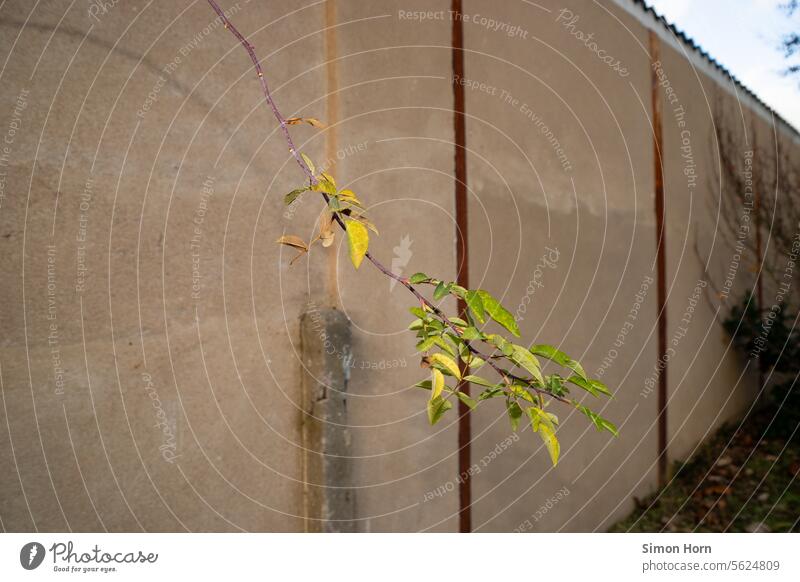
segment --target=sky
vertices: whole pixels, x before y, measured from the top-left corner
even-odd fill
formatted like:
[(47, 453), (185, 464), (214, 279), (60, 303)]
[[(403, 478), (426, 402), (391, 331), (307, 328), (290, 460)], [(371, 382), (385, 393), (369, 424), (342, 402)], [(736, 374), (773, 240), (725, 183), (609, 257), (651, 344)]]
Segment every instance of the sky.
[(793, 29), (800, 29), (800, 14), (796, 14), (790, 20), (780, 6), (786, 0), (645, 0), (656, 11), (692, 39), (762, 100), (798, 129), (800, 129), (800, 76), (786, 77), (780, 73), (787, 64), (780, 46), (781, 37)]

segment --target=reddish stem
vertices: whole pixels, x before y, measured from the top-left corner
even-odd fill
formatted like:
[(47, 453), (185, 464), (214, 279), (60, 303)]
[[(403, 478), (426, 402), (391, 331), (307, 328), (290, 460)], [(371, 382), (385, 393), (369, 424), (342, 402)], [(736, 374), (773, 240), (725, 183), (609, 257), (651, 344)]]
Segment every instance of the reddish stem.
[[(241, 34), (224, 13), (215, 0), (207, 0), (211, 7), (229, 31), (234, 35), (247, 52), (253, 64), (261, 85), (266, 101), (279, 124), (282, 132), (289, 147), (289, 151), (312, 185), (317, 185), (319, 181), (295, 147), (285, 119), (278, 109), (271, 95), (269, 86), (254, 48), (252, 44)], [(399, 282), (418, 298), (421, 304), (429, 309), (460, 338), (461, 333), (442, 311), (426, 298), (405, 278), (399, 276), (387, 268), (369, 252), (364, 255), (375, 267), (387, 276)], [(470, 352), (474, 355), (482, 359), (500, 374), (507, 383), (509, 378), (523, 382), (538, 393), (547, 395), (562, 402), (572, 404), (569, 400), (546, 391), (534, 385), (529, 381), (514, 375), (498, 366), (491, 361), (491, 356), (486, 356), (478, 350), (467, 340), (462, 340)], [(341, 228), (346, 231), (345, 225), (338, 213), (334, 213), (334, 217)], [(326, 204), (330, 201), (327, 193), (321, 192)]]

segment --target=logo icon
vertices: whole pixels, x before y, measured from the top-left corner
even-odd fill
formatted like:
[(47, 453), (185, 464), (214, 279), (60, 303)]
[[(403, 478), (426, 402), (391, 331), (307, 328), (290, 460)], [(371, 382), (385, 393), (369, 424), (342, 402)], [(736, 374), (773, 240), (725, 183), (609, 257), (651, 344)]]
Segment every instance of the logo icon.
[[(411, 240), (409, 235), (406, 235), (401, 238), (399, 245), (393, 248), (394, 254), (391, 265), (391, 272), (395, 275), (400, 277), (403, 273), (403, 268), (407, 266), (414, 252), (410, 248), (413, 241)], [(393, 290), (397, 282), (397, 279), (390, 279), (390, 291)]]
[(23, 546), (20, 552), (20, 562), (23, 568), (27, 570), (33, 570), (40, 566), (44, 559), (45, 555), (45, 549), (43, 545), (37, 542), (29, 542)]

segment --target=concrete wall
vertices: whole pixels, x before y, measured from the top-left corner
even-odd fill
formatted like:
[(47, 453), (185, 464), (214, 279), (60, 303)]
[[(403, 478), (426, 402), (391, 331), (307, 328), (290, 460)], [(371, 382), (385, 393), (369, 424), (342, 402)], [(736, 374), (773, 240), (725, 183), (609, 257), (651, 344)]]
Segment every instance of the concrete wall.
[[(528, 38), (487, 33), (477, 26), (466, 26), (466, 43), (477, 51), (468, 59), (467, 73), (498, 88), (497, 94), (469, 92), (467, 106), (473, 118), (468, 139), (474, 153), (470, 160), (470, 181), (487, 214), (473, 212), (473, 276), (504, 296), (508, 308), (521, 315), (523, 336), (538, 342), (551, 342), (582, 361), (588, 371), (594, 375), (613, 348), (618, 355), (601, 377), (615, 390), (615, 400), (601, 405), (602, 414), (615, 419), (623, 428), (619, 439), (598, 435), (580, 414), (562, 411), (563, 459), (557, 468), (548, 467), (547, 452), (528, 430), (521, 441), (484, 469), (476, 480), (475, 526), (482, 529), (508, 531), (519, 527), (562, 489), (563, 500), (533, 523), (536, 530), (599, 528), (628, 510), (631, 493), (654, 487), (656, 395), (640, 398), (641, 385), (656, 357), (654, 260), (655, 254), (652, 143), (648, 120), (650, 79), (647, 53), (634, 50), (638, 42), (647, 42), (646, 33), (617, 11), (630, 34), (603, 35), (600, 41), (609, 54), (622, 56), (629, 73), (625, 78), (605, 65), (556, 22), (557, 9), (510, 3), (493, 8), (489, 3), (477, 3), (471, 10), (503, 22), (523, 23)], [(475, 456), (483, 459), (510, 430), (501, 410), (486, 407), (477, 414), (482, 431), (476, 442)], [(586, 2), (566, 5), (579, 18), (578, 28), (587, 32), (609, 28), (613, 21), (603, 8)], [(645, 286), (637, 320), (627, 319), (636, 295)], [(622, 347), (613, 346), (626, 320), (633, 324)], [(489, 224), (493, 225), (491, 246), (484, 243)]]
[[(288, 266), (292, 254), (272, 242), (284, 232), (311, 238), (320, 206), (311, 195), (286, 211), (281, 196), (302, 182), (260, 94), (247, 57), (203, 2), (120, 2), (103, 10), (88, 2), (37, 5), (13, 0), (1, 8), (0, 128), (7, 146), (0, 221), (3, 271), (0, 452), (0, 519), (5, 530), (233, 530), (302, 531), (308, 528), (303, 422), (301, 314), (327, 306), (343, 310), (351, 322), (352, 343), (347, 402), (353, 482), (359, 531), (457, 530), (457, 419), (452, 415), (432, 429), (427, 424), (424, 395), (410, 387), (422, 376), (407, 327), (412, 297), (366, 264), (354, 274), (341, 240)], [(489, 289), (519, 316), (525, 339), (559, 345), (608, 383), (616, 397), (600, 408), (622, 428), (618, 440), (596, 433), (583, 417), (561, 410), (562, 459), (556, 469), (529, 430), (513, 435), (500, 405), (485, 403), (473, 416), (473, 525), (481, 531), (603, 529), (632, 508), (632, 499), (656, 487), (657, 403), (646, 382), (657, 377), (654, 180), (648, 25), (660, 31), (663, 70), (684, 106), (698, 178), (695, 188), (687, 184), (681, 128), (666, 101), (663, 120), (667, 239), (668, 338), (685, 326), (669, 364), (669, 453), (683, 459), (708, 432), (749, 407), (755, 389), (718, 325), (718, 305), (697, 281), (724, 278), (732, 254), (714, 210), (725, 190), (715, 181), (712, 112), (717, 103), (738, 110), (730, 84), (630, 2), (499, 2), (465, 0), (466, 92), (471, 286)], [(376, 256), (406, 275), (419, 271), (454, 279), (453, 129), (450, 3), (417, 1), (308, 3), (221, 3), (255, 46), (284, 115), (309, 114), (329, 121), (330, 129), (294, 128), (297, 145), (367, 201), (382, 233), (371, 242)], [(745, 95), (740, 105), (765, 137), (785, 130)], [(594, 34), (598, 46), (621, 61), (615, 71), (575, 37), (574, 30)], [(737, 292), (753, 283), (744, 268), (734, 281)], [(580, 19), (566, 28), (564, 7)], [(434, 13), (423, 21), (408, 15), (418, 10)], [(681, 323), (692, 305), (691, 325)]]

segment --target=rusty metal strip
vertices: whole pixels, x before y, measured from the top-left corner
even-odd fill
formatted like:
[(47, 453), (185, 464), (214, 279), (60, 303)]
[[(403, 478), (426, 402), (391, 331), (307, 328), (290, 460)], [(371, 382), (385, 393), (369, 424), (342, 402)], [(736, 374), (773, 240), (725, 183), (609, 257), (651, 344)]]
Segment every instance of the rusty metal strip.
[(667, 348), (667, 307), (666, 284), (666, 236), (663, 161), (662, 109), (658, 76), (654, 64), (660, 60), (660, 42), (654, 31), (649, 31), (649, 42), (651, 65), (651, 96), (652, 100), (655, 194), (655, 208), (657, 231), (656, 264), (658, 325), (658, 361), (663, 367), (659, 376), (658, 395), (658, 453), (657, 464), (659, 485), (664, 486), (667, 481), (668, 472), (667, 439), (668, 363), (666, 358)]
[[(462, 83), (453, 82), (454, 106), (455, 170), (455, 196), (457, 284), (469, 288), (468, 216), (465, 101), (465, 90)], [(471, 422), (470, 409), (459, 399), (458, 444), (459, 493), (459, 532), (470, 532), (472, 528), (471, 521), (471, 482), (469, 472), (471, 464)], [(452, 71), (454, 80), (464, 78), (463, 19), (457, 16), (462, 13), (462, 0), (451, 0), (452, 38)], [(465, 301), (458, 299), (458, 311), (463, 316), (467, 308)], [(461, 383), (458, 388), (469, 395), (469, 383)]]

